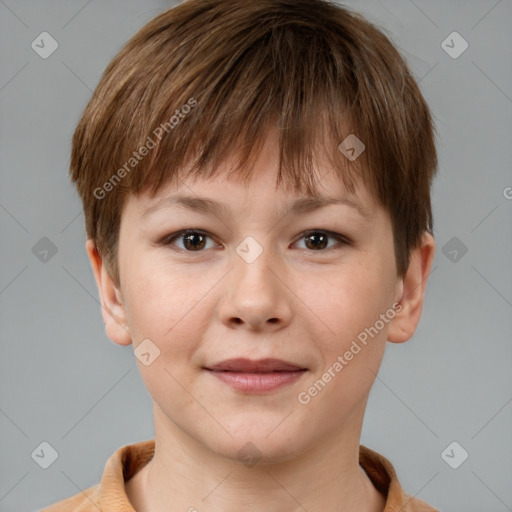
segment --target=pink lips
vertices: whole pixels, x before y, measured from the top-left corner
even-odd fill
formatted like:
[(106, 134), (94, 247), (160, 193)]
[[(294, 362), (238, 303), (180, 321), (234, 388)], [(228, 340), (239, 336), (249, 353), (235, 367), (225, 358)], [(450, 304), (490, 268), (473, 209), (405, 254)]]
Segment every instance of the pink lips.
[(206, 368), (205, 369), (209, 371), (220, 380), (238, 390), (251, 393), (259, 393), (272, 391), (286, 385), (294, 382), (300, 378), (307, 369), (278, 359), (273, 359), (251, 360), (242, 358), (226, 360)]

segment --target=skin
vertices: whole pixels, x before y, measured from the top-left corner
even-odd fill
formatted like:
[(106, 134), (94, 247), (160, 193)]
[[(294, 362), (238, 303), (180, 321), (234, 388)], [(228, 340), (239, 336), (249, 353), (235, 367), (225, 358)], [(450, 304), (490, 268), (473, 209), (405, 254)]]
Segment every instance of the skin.
[[(155, 198), (131, 196), (123, 209), (119, 242), (120, 287), (116, 288), (91, 240), (85, 243), (99, 290), (107, 336), (118, 345), (137, 345), (149, 337), (161, 353), (148, 367), (136, 359), (142, 377), (153, 400), (156, 448), (154, 458), (126, 484), (127, 495), (138, 512), (202, 510), (229, 512), (237, 510), (284, 512), (303, 510), (381, 512), (386, 504), (358, 463), (359, 444), (366, 402), (381, 362), (386, 342), (401, 343), (412, 337), (420, 319), (426, 283), (435, 251), (434, 238), (426, 232), (421, 245), (411, 253), (411, 262), (405, 278), (397, 277), (390, 217), (360, 183), (351, 197), (338, 177), (326, 168), (321, 169), (321, 195), (355, 200), (369, 215), (365, 218), (349, 205), (337, 204), (300, 215), (285, 214), (290, 204), (302, 196), (276, 184), (278, 156), (275, 136), (268, 138), (256, 164), (254, 177), (247, 187), (238, 179), (221, 177), (184, 182), (177, 188), (164, 184)], [(244, 393), (228, 386), (202, 368), (232, 357), (284, 359), (307, 369), (297, 382), (263, 395)], [(358, 334), (374, 324), (397, 301), (402, 308), (307, 405), (298, 401), (299, 392), (307, 391), (349, 347)], [(193, 212), (171, 204), (143, 213), (162, 199), (177, 193), (214, 199), (230, 209), (223, 215)], [(195, 239), (199, 252), (181, 236), (168, 245), (158, 242), (186, 227), (206, 231), (210, 237)], [(235, 250), (247, 236), (253, 237), (264, 251), (249, 264)], [(250, 441), (262, 456), (252, 468), (239, 461), (238, 452)], [(326, 229), (350, 238), (350, 245), (329, 237), (325, 246), (317, 241)], [(305, 230), (323, 230), (315, 241), (303, 235)]]

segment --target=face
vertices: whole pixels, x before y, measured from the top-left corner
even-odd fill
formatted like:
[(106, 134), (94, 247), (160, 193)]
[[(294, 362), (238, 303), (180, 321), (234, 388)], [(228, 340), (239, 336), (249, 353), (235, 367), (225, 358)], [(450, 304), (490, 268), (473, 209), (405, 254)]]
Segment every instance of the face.
[(236, 460), (239, 450), (251, 441), (265, 461), (283, 461), (357, 432), (363, 418), (365, 403), (382, 358), (388, 330), (393, 322), (393, 304), (401, 298), (402, 282), (396, 275), (392, 229), (388, 214), (359, 183), (356, 194), (350, 196), (335, 173), (321, 168), (320, 197), (338, 201), (316, 208), (292, 207), (306, 196), (276, 186), (277, 148), (269, 138), (255, 167), (253, 180), (246, 186), (232, 178), (186, 181), (179, 187), (163, 186), (156, 197), (131, 197), (123, 210), (119, 241), (120, 297), (122, 312), (135, 349), (146, 355), (136, 362), (155, 405), (155, 430), (179, 431), (211, 451)]

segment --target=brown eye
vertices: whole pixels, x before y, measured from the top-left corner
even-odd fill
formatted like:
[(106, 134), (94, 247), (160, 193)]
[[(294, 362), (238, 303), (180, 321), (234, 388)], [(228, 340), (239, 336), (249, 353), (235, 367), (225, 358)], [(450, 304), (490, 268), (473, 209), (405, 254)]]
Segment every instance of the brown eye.
[(328, 238), (324, 233), (315, 233), (304, 236), (306, 241), (307, 239), (306, 246), (310, 249), (316, 250), (321, 249), (325, 249), (328, 243)]
[[(203, 249), (211, 247), (206, 247), (208, 239), (212, 239), (209, 235), (202, 231), (189, 229), (191, 230), (185, 230), (175, 234), (165, 239), (163, 243), (165, 245), (174, 245), (180, 249), (187, 252), (201, 252)], [(174, 241), (182, 241), (182, 245), (181, 247)]]
[(197, 233), (193, 233), (189, 234), (183, 236), (184, 246), (189, 250), (199, 250), (205, 247), (205, 238), (203, 234)]
[(328, 247), (329, 239), (333, 239), (337, 241), (339, 246), (348, 245), (350, 242), (347, 238), (340, 234), (322, 230), (312, 230), (302, 234), (299, 241), (304, 240), (306, 249), (319, 252), (326, 249), (335, 248), (336, 244), (333, 244)]

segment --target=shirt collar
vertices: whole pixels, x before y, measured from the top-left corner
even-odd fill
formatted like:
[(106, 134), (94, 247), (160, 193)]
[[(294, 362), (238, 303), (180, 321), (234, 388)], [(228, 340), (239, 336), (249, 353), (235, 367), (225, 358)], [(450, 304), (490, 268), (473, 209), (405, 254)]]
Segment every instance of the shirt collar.
[[(118, 449), (107, 461), (98, 489), (101, 509), (111, 512), (136, 512), (130, 503), (125, 491), (125, 482), (135, 475), (140, 469), (152, 459), (155, 448), (155, 440), (149, 440), (125, 446)], [(360, 444), (359, 453), (359, 464), (365, 471), (375, 487), (386, 499), (386, 504), (384, 512), (433, 511), (437, 510), (405, 494), (402, 489), (392, 464), (384, 457), (378, 453)], [(421, 507), (412, 506), (416, 503)]]

